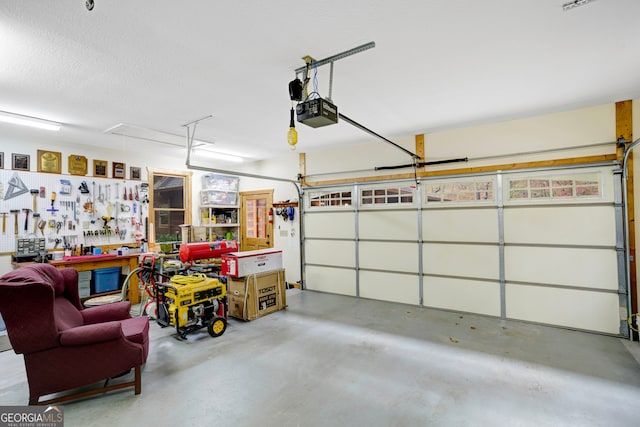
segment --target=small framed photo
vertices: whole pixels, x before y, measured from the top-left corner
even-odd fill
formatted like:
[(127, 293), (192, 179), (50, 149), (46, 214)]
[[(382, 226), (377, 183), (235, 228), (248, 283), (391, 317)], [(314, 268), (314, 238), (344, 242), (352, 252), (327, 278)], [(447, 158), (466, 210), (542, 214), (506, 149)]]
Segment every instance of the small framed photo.
[(42, 150), (37, 150), (37, 157), (38, 161), (37, 166), (37, 171), (40, 172), (61, 174), (62, 157), (61, 153), (57, 152)]
[(4, 153), (2, 152), (0, 152), (0, 169), (4, 169)]
[(30, 171), (30, 155), (22, 154), (12, 153), (12, 169), (17, 170)]
[(141, 168), (139, 167), (130, 167), (130, 179), (133, 180), (141, 180)]
[(113, 173), (112, 177), (115, 178), (119, 178), (124, 179), (125, 177), (125, 173), (126, 169), (125, 168), (125, 164), (120, 162), (113, 162), (112, 165)]
[(93, 160), (94, 172), (94, 176), (97, 177), (105, 177), (106, 179), (107, 175), (108, 161), (102, 160)]

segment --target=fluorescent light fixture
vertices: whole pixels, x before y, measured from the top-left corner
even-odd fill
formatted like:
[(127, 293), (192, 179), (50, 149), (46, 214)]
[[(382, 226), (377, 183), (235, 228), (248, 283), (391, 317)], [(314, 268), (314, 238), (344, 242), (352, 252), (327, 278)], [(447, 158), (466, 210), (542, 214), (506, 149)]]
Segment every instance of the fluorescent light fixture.
[(584, 5), (591, 2), (596, 0), (573, 0), (571, 1), (563, 4), (562, 7), (564, 11), (566, 11), (574, 8), (580, 6)]
[(205, 149), (201, 148), (195, 148), (192, 150), (192, 154), (200, 157), (204, 157), (231, 162), (240, 163), (245, 160), (241, 157), (237, 156), (218, 152)]
[(0, 121), (2, 122), (37, 128), (49, 130), (54, 131), (59, 131), (62, 124), (42, 119), (18, 114), (2, 111), (0, 111)]

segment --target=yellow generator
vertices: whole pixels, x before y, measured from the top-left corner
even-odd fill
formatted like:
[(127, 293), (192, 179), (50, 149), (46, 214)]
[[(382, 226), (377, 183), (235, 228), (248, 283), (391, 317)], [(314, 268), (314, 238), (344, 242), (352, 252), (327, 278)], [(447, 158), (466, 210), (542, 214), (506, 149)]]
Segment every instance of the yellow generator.
[(173, 275), (168, 283), (156, 283), (157, 290), (156, 294), (157, 302), (157, 322), (161, 327), (175, 326), (180, 339), (185, 339), (187, 334), (199, 329), (207, 327), (209, 334), (213, 337), (221, 336), (225, 331), (227, 326), (228, 309), (226, 285), (215, 278), (210, 278), (203, 274), (194, 275)]

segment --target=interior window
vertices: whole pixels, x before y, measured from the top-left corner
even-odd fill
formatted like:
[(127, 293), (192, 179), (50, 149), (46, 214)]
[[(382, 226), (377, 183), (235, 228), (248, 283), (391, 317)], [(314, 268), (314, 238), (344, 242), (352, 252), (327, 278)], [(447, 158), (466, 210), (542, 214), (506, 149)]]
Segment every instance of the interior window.
[(181, 241), (181, 230), (180, 225), (191, 223), (191, 172), (173, 172), (154, 170), (150, 170), (150, 209), (149, 216), (151, 224), (150, 244), (164, 252), (173, 251)]

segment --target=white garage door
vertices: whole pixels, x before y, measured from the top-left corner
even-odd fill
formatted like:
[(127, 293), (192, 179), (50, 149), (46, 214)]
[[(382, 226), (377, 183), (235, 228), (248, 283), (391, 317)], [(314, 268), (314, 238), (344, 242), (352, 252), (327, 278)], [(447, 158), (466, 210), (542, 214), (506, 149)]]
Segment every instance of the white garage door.
[(308, 289), (493, 316), (625, 336), (629, 332), (620, 314), (626, 304), (620, 204), (615, 202), (620, 192), (612, 166), (559, 169), (432, 179), (423, 179), (417, 186), (415, 182), (392, 182), (319, 189), (306, 189), (304, 229), (305, 285)]

